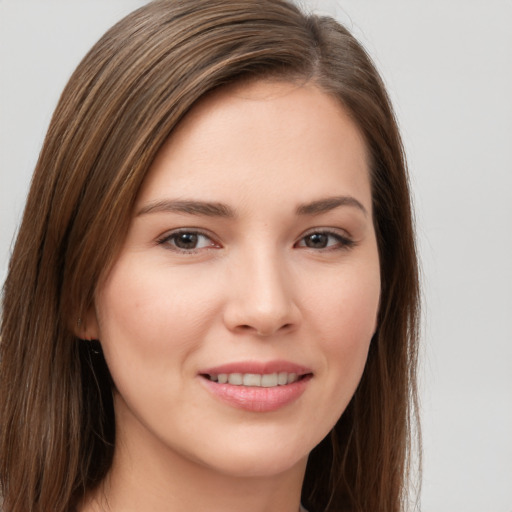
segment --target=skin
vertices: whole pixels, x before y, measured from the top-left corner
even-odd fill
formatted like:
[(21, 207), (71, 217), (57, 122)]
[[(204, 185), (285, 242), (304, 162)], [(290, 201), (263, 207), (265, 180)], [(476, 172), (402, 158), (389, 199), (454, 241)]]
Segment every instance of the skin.
[[(101, 489), (91, 496), (81, 510), (143, 511), (297, 512), (307, 456), (339, 419), (359, 383), (375, 329), (380, 293), (379, 259), (372, 217), (369, 172), (364, 138), (338, 102), (313, 85), (259, 81), (223, 88), (199, 102), (176, 129), (158, 155), (142, 187), (124, 246), (111, 272), (98, 289), (94, 310), (89, 313), (86, 336), (100, 340), (116, 387), (115, 400), (117, 435), (113, 468)], [(212, 394), (199, 374), (205, 368), (238, 361), (265, 361), (284, 360), (307, 367), (312, 374), (301, 397), (273, 412), (246, 411), (229, 405)], [(199, 209), (169, 207), (169, 200), (222, 203), (231, 215), (211, 215)], [(179, 250), (176, 229), (200, 233), (197, 246)], [(345, 200), (317, 203), (333, 196)]]

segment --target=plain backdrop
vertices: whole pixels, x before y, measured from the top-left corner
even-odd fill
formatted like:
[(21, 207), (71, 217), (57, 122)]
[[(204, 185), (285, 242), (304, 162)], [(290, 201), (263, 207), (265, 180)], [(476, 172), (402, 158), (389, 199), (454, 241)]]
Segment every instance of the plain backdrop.
[[(512, 512), (512, 0), (310, 0), (302, 1), (303, 6), (335, 16), (355, 33), (372, 55), (385, 80), (396, 109), (408, 155), (415, 201), (423, 276), (424, 311), (421, 386), (424, 468), (421, 508), (422, 512)], [(12, 241), (20, 219), (31, 176), (50, 117), (64, 85), (80, 59), (105, 30), (126, 13), (146, 2), (139, 0), (0, 0), (0, 278), (3, 282)]]

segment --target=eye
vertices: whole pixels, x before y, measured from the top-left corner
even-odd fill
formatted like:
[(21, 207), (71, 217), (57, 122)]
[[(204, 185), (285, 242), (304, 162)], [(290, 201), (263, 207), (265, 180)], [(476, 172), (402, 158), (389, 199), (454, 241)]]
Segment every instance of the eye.
[(181, 230), (166, 235), (158, 241), (158, 245), (163, 245), (172, 250), (175, 250), (179, 252), (194, 252), (201, 249), (216, 248), (220, 246), (207, 235), (201, 232), (192, 230)]
[(340, 249), (349, 248), (354, 245), (354, 241), (343, 235), (330, 231), (315, 231), (307, 234), (296, 243), (295, 247), (304, 247), (312, 249)]

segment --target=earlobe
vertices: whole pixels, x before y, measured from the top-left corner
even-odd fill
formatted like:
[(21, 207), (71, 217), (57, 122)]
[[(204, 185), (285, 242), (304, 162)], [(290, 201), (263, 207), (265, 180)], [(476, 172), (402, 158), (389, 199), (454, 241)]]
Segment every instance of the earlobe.
[(74, 331), (75, 335), (80, 339), (87, 340), (95, 340), (99, 339), (99, 329), (96, 312), (94, 306), (92, 306), (84, 317), (78, 317), (75, 324)]

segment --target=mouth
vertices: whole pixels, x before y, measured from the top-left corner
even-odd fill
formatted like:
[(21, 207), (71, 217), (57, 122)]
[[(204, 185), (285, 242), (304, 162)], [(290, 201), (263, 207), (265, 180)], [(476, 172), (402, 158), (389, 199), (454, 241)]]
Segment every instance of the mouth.
[(201, 374), (202, 377), (212, 382), (237, 386), (270, 388), (292, 384), (305, 378), (311, 375), (311, 373), (300, 374), (293, 372), (286, 372), (265, 373), (261, 374), (257, 373), (213, 373)]
[(227, 364), (199, 372), (199, 377), (211, 394), (221, 401), (235, 408), (253, 412), (272, 412), (295, 403), (308, 387), (313, 375), (311, 370), (298, 365), (281, 361), (266, 363), (257, 363), (251, 362)]

